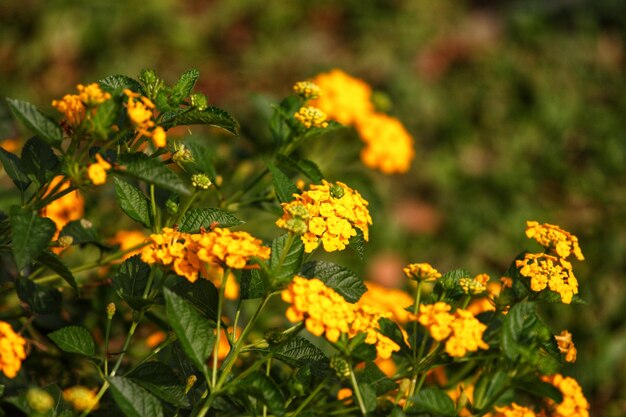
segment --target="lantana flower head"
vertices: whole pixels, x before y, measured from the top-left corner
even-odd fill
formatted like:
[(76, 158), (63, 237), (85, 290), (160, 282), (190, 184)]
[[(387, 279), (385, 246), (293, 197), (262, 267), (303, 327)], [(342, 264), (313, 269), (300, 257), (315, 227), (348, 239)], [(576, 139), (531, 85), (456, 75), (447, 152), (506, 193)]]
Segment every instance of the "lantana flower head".
[(399, 120), (395, 118), (382, 113), (374, 113), (367, 118), (358, 121), (355, 127), (359, 134), (365, 145), (360, 154), (362, 162), (367, 166), (373, 169), (377, 169), (386, 174), (405, 173), (410, 169), (411, 163), (415, 155), (413, 139)]
[(124, 93), (128, 98), (126, 106), (128, 117), (134, 126), (137, 134), (143, 136), (151, 138), (155, 147), (161, 148), (166, 146), (166, 134), (164, 129), (160, 126), (156, 126), (154, 121), (156, 108), (153, 102), (146, 97), (134, 92), (129, 89), (125, 89)]
[(321, 89), (318, 85), (313, 82), (309, 81), (298, 81), (293, 87), (294, 92), (299, 95), (306, 100), (311, 100), (316, 99), (320, 97), (322, 93)]
[(301, 107), (294, 115), (294, 118), (300, 122), (307, 130), (313, 127), (318, 128), (324, 128), (328, 127), (327, 116), (324, 112), (317, 108), (312, 106)]
[(87, 173), (90, 180), (94, 185), (101, 185), (106, 183), (107, 171), (111, 169), (111, 164), (104, 159), (100, 154), (95, 154), (96, 162), (88, 166)]
[(535, 239), (541, 245), (555, 252), (561, 258), (567, 258), (572, 254), (579, 260), (585, 260), (580, 248), (577, 237), (555, 225), (545, 223), (541, 224), (536, 221), (527, 221), (526, 236)]
[(523, 260), (517, 260), (516, 265), (519, 269), (521, 275), (530, 278), (530, 284), (531, 290), (538, 292), (548, 288), (552, 291), (559, 293), (561, 297), (561, 301), (566, 304), (571, 303), (573, 296), (578, 293), (578, 282), (572, 271), (571, 263), (562, 258), (543, 253), (537, 254), (527, 253)]
[(558, 346), (559, 350), (565, 357), (565, 361), (572, 363), (576, 361), (577, 355), (577, 349), (576, 349), (572, 339), (572, 335), (568, 330), (563, 330), (560, 334), (555, 336)]
[(77, 87), (79, 94), (65, 94), (61, 100), (53, 100), (51, 105), (63, 114), (67, 123), (71, 126), (75, 127), (81, 124), (86, 117), (92, 114), (87, 109), (95, 111), (95, 107), (112, 98), (110, 94), (102, 91), (97, 83), (93, 83), (86, 86), (79, 84)]
[[(57, 230), (55, 236), (56, 238), (65, 225), (71, 221), (81, 219), (84, 214), (84, 200), (78, 190), (74, 190), (49, 203), (40, 212), (40, 216), (49, 218), (55, 223)], [(52, 180), (44, 197), (48, 195), (52, 189), (57, 189), (57, 192), (63, 191), (71, 187), (71, 181), (65, 180), (63, 176), (55, 176)]]
[(492, 417), (536, 417), (535, 413), (532, 409), (513, 403), (507, 406), (501, 407), (495, 406), (495, 413)]
[(590, 405), (585, 397), (581, 387), (576, 380), (570, 377), (565, 377), (559, 373), (554, 375), (541, 377), (544, 381), (550, 383), (561, 391), (564, 400), (559, 404), (547, 399), (549, 411), (550, 417), (589, 417), (589, 411)]
[(15, 378), (21, 367), (22, 362), (26, 357), (26, 353), (25, 349), (26, 343), (25, 339), (15, 332), (9, 323), (0, 320), (0, 370), (7, 378)]
[(403, 271), (407, 277), (413, 280), (420, 281), (428, 281), (435, 280), (441, 277), (443, 275), (432, 266), (428, 263), (413, 263), (406, 266)]

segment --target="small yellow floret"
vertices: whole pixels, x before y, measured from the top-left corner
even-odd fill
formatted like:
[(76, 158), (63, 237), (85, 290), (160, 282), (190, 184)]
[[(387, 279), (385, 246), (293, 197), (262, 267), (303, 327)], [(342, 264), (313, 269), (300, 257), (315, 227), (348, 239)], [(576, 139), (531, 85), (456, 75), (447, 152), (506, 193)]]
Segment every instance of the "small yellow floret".
[(310, 81), (301, 81), (296, 83), (293, 87), (294, 92), (303, 97), (304, 99), (309, 100), (316, 99), (320, 97), (322, 92), (319, 86), (314, 83)]
[(80, 411), (85, 411), (91, 409), (96, 409), (98, 405), (98, 400), (96, 395), (96, 391), (83, 386), (77, 385), (63, 390), (63, 397), (66, 402), (70, 403), (75, 410)]
[(412, 280), (423, 281), (429, 281), (438, 279), (443, 275), (428, 263), (414, 263), (406, 266), (403, 270), (406, 276)]
[(15, 378), (21, 367), (22, 362), (26, 357), (26, 353), (25, 349), (26, 343), (25, 339), (15, 332), (9, 323), (0, 320), (0, 372), (3, 372), (10, 379)]
[(298, 112), (294, 114), (295, 119), (299, 121), (305, 128), (309, 129), (313, 127), (320, 128), (324, 128), (328, 127), (327, 117), (326, 114), (319, 109), (311, 106), (301, 107)]

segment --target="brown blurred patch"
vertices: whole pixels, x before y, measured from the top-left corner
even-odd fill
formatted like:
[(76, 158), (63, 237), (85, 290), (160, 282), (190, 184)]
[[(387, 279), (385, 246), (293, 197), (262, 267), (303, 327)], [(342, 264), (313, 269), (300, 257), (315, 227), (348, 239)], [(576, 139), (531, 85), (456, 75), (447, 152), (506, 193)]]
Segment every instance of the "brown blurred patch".
[(377, 254), (373, 259), (371, 259), (366, 273), (368, 280), (386, 287), (395, 288), (401, 287), (405, 279), (402, 269), (405, 265), (404, 259), (397, 254), (392, 252)]
[(425, 234), (432, 235), (439, 231), (443, 221), (443, 216), (433, 205), (425, 202), (410, 198), (399, 199), (393, 209), (394, 217), (397, 223), (405, 230), (411, 233), (418, 234)]

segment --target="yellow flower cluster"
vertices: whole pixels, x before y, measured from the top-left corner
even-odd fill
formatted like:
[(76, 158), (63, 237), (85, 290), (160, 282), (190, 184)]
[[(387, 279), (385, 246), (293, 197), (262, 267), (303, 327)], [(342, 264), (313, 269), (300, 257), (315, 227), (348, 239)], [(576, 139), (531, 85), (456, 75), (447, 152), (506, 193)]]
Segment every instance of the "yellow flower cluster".
[(102, 91), (97, 83), (93, 83), (86, 86), (79, 84), (77, 88), (79, 95), (66, 94), (61, 100), (53, 100), (51, 105), (63, 114), (66, 120), (69, 125), (75, 127), (81, 124), (88, 114), (86, 109), (95, 107), (110, 99), (111, 95)]
[(560, 257), (566, 259), (572, 254), (579, 260), (585, 260), (580, 248), (577, 237), (555, 225), (545, 223), (540, 225), (537, 221), (527, 221), (526, 234), (528, 238), (534, 238), (540, 244), (550, 250), (554, 251)]
[(560, 390), (563, 396), (563, 401), (557, 405), (552, 401), (548, 400), (548, 405), (550, 409), (549, 417), (589, 417), (589, 404), (582, 391), (582, 389), (576, 380), (570, 377), (565, 377), (559, 373), (554, 375), (541, 377), (543, 380), (553, 385)]
[(370, 305), (382, 311), (389, 312), (393, 320), (399, 323), (405, 323), (409, 321), (410, 315), (406, 308), (412, 305), (414, 301), (414, 297), (404, 291), (393, 288), (389, 288), (370, 282), (366, 282), (367, 291), (360, 297), (359, 304)]
[(438, 271), (428, 263), (414, 263), (406, 266), (403, 270), (406, 276), (410, 279), (418, 281), (425, 281), (436, 280), (442, 276), (440, 272)]
[(437, 341), (446, 341), (445, 348), (446, 352), (451, 356), (456, 357), (463, 357), (469, 352), (474, 352), (479, 349), (487, 349), (490, 347), (482, 340), (482, 336), (487, 327), (474, 317), (472, 313), (466, 310), (461, 309), (457, 309), (454, 314), (450, 314), (451, 306), (443, 302), (439, 302), (429, 305), (420, 305), (418, 318), (418, 322), (428, 329), (431, 336)]
[(166, 134), (164, 130), (160, 125), (155, 127), (154, 116), (155, 106), (150, 99), (125, 88), (124, 93), (128, 98), (127, 105), (127, 115), (136, 128), (136, 134), (143, 136), (150, 137), (155, 147), (161, 148), (166, 146)]
[(70, 403), (75, 410), (80, 411), (84, 411), (97, 408), (98, 404), (98, 398), (97, 400), (96, 390), (88, 388), (84, 386), (78, 385), (63, 390), (63, 397), (66, 402)]
[(26, 343), (25, 339), (15, 332), (9, 323), (0, 320), (0, 371), (4, 373), (9, 378), (15, 378), (21, 367), (22, 362), (26, 357), (25, 347)]
[(382, 317), (389, 317), (390, 314), (381, 311), (372, 306), (348, 303), (342, 296), (326, 286), (323, 282), (315, 278), (311, 279), (295, 276), (289, 287), (281, 292), (282, 300), (291, 304), (286, 311), (286, 316), (289, 321), (296, 322), (304, 320), (307, 330), (317, 336), (325, 335), (330, 342), (337, 342), (342, 334), (346, 334), (351, 338), (360, 333), (366, 333), (365, 343), (375, 345), (378, 357), (386, 359), (390, 357), (393, 351), (399, 351), (400, 347), (390, 339), (378, 332), (379, 327), (378, 320)]
[(371, 87), (361, 80), (353, 77), (338, 69), (334, 69), (329, 72), (320, 74), (312, 81), (319, 86), (323, 93), (319, 98), (310, 103), (323, 111), (332, 119), (342, 124), (355, 127), (366, 146), (361, 153), (361, 158), (364, 164), (371, 168), (377, 169), (387, 174), (407, 172), (414, 157), (413, 140), (400, 121), (385, 114), (376, 112), (371, 100), (372, 92)]
[(573, 342), (572, 338), (572, 334), (567, 330), (563, 330), (558, 336), (555, 336), (560, 352), (565, 355), (565, 361), (572, 363), (576, 361), (577, 355), (577, 351)]
[(513, 402), (511, 405), (503, 407), (495, 407), (495, 413), (492, 417), (537, 417), (534, 411), (526, 407), (519, 405)]
[(321, 95), (321, 91), (320, 87), (316, 84), (310, 81), (301, 81), (296, 83), (293, 87), (294, 92), (302, 97), (307, 100), (311, 100), (319, 98)]
[(328, 127), (327, 116), (324, 112), (317, 108), (312, 106), (300, 107), (299, 111), (294, 114), (295, 119), (299, 121), (306, 129), (310, 129), (312, 127), (320, 128), (324, 128)]
[(560, 258), (547, 254), (533, 254), (527, 253), (523, 260), (517, 260), (516, 265), (520, 270), (520, 274), (531, 279), (531, 289), (536, 292), (541, 291), (547, 287), (552, 291), (559, 293), (561, 297), (561, 301), (566, 304), (571, 303), (573, 295), (578, 293), (578, 282), (572, 271), (571, 263), (562, 258)]
[(304, 192), (300, 195), (294, 194), (295, 200), (289, 203), (282, 203), (284, 214), (275, 224), (279, 227), (294, 231), (298, 230), (303, 233), (301, 237), (305, 248), (305, 252), (310, 253), (322, 243), (325, 251), (330, 252), (344, 249), (349, 242), (350, 237), (357, 235), (355, 228), (362, 230), (366, 242), (369, 238), (368, 227), (373, 223), (368, 208), (368, 202), (355, 190), (340, 182), (333, 185), (323, 179), (322, 185), (311, 185), (309, 190)]
[(150, 235), (151, 245), (147, 246), (142, 250), (141, 259), (148, 264), (156, 263), (171, 267), (177, 274), (183, 276), (192, 282), (196, 281), (204, 263), (209, 265), (237, 269), (243, 269), (251, 258), (269, 259), (271, 248), (263, 246), (261, 241), (253, 237), (247, 232), (238, 231), (234, 232), (224, 228), (216, 228), (208, 232), (196, 234), (185, 233), (169, 228), (163, 228), (162, 233)]
[(87, 170), (87, 174), (91, 182), (95, 185), (103, 185), (106, 181), (107, 175), (107, 171), (111, 169), (111, 164), (106, 161), (100, 154), (95, 154), (97, 162), (89, 165)]
[[(84, 200), (77, 190), (69, 193), (53, 201), (42, 209), (40, 213), (41, 216), (50, 218), (55, 224), (57, 228), (57, 232), (56, 237), (66, 224), (71, 221), (81, 219), (84, 213)], [(68, 189), (71, 185), (70, 181), (66, 181), (60, 184), (64, 177), (62, 176), (55, 176), (52, 180), (44, 197), (48, 195), (51, 190), (55, 189), (59, 192)]]

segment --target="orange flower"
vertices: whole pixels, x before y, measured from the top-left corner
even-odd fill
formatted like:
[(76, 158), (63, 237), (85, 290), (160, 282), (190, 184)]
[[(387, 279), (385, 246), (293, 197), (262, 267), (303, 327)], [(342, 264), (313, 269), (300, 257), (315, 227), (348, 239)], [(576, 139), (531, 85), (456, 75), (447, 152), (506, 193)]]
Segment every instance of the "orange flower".
[[(84, 200), (77, 190), (75, 190), (53, 201), (41, 210), (41, 216), (50, 218), (55, 224), (57, 228), (57, 232), (56, 237), (66, 224), (73, 220), (77, 220), (83, 217), (84, 213)], [(63, 178), (62, 176), (56, 176), (51, 182), (48, 188), (48, 192), (56, 187)], [(60, 187), (58, 191), (66, 190), (71, 185), (70, 181), (65, 181)]]
[(15, 332), (9, 323), (0, 320), (0, 371), (4, 373), (8, 378), (15, 378), (21, 367), (22, 362), (26, 357), (25, 347), (26, 343), (25, 339)]

